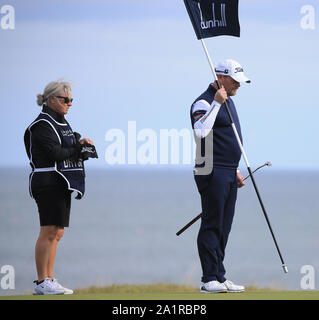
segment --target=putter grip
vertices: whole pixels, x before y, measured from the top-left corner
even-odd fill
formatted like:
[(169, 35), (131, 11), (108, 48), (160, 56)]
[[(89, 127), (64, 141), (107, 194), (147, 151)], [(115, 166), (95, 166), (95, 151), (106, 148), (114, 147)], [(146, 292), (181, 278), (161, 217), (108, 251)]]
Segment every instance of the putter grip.
[(197, 216), (191, 221), (176, 233), (177, 237), (178, 236), (191, 226), (193, 224), (201, 217), (202, 213), (201, 213)]

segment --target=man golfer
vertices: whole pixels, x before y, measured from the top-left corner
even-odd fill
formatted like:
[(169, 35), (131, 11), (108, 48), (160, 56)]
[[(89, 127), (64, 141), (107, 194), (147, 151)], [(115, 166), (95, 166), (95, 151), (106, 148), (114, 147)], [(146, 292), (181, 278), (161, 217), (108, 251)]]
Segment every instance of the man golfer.
[(245, 286), (237, 285), (224, 277), (226, 272), (223, 263), (225, 255), (225, 250), (233, 219), (237, 194), (237, 189), (245, 185), (244, 179), (238, 169), (241, 152), (229, 119), (224, 103), (226, 99), (241, 140), (242, 139), (239, 120), (234, 103), (231, 97), (237, 94), (241, 82), (251, 82), (244, 74), (242, 66), (238, 62), (229, 59), (218, 64), (215, 70), (221, 87), (219, 91), (216, 83), (210, 84), (206, 91), (199, 96), (191, 106), (191, 119), (196, 145), (196, 155), (194, 171), (194, 178), (201, 197), (202, 213), (201, 224), (197, 240), (198, 250), (203, 273), (202, 277), (201, 292), (209, 293), (226, 292), (244, 292)]

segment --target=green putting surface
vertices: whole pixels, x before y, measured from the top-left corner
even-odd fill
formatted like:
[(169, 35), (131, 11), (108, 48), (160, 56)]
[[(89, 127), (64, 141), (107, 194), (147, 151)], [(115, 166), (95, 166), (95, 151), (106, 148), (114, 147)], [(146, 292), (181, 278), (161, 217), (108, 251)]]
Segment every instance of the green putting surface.
[(217, 293), (211, 294), (195, 292), (156, 292), (134, 293), (75, 293), (72, 295), (52, 295), (40, 296), (28, 295), (6, 296), (0, 297), (0, 300), (319, 300), (319, 291), (274, 291), (268, 290), (266, 291), (250, 291), (242, 293)]

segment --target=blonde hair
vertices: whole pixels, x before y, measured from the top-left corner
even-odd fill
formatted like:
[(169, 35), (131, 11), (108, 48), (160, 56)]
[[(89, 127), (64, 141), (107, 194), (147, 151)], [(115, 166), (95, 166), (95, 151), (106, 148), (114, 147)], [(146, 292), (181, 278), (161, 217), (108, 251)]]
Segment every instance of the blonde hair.
[(48, 100), (50, 96), (54, 96), (59, 95), (63, 92), (70, 98), (72, 94), (71, 85), (70, 83), (62, 80), (56, 80), (58, 81), (53, 81), (48, 84), (47, 85), (44, 90), (43, 94), (38, 94), (37, 97), (37, 103), (40, 107), (44, 104), (48, 104)]

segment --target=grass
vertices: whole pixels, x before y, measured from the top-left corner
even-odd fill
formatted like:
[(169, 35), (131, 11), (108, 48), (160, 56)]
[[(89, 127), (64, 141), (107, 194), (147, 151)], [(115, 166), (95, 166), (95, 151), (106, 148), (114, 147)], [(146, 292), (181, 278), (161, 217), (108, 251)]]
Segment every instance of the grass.
[(262, 289), (251, 286), (246, 287), (245, 293), (229, 293), (207, 294), (200, 293), (198, 288), (188, 286), (163, 283), (158, 284), (144, 285), (114, 285), (103, 287), (98, 287), (92, 286), (86, 289), (76, 289), (73, 295), (35, 296), (31, 294), (11, 296), (1, 296), (0, 300), (319, 300), (319, 291), (289, 291), (266, 288)]

